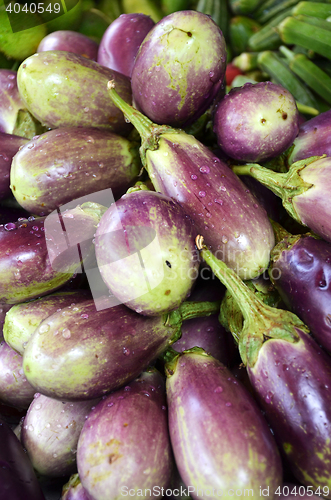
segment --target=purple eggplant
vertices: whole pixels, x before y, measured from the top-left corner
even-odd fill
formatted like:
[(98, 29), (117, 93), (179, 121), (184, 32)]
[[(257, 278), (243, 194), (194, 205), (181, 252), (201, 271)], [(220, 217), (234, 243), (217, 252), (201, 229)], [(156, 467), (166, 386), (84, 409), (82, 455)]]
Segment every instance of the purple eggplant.
[(91, 500), (91, 497), (90, 497), (80, 481), (78, 473), (77, 473), (70, 476), (69, 481), (63, 486), (61, 498), (60, 500)]
[(330, 132), (331, 122), (331, 110), (328, 110), (315, 117), (308, 120), (300, 125), (299, 133), (295, 140), (294, 139), (293, 147), (290, 151), (288, 160), (289, 164), (299, 161), (312, 156), (321, 156), (325, 154), (331, 157), (331, 136)]
[(98, 403), (100, 399), (68, 403), (52, 399), (42, 395), (43, 394), (36, 393), (29, 407), (24, 419), (21, 431), (21, 441), (28, 454), (35, 471), (42, 476), (53, 477), (61, 477), (66, 476), (77, 471), (76, 458), (77, 446), (79, 435), (88, 416)]
[(0, 341), (0, 401), (5, 404), (20, 409), (27, 409), (33, 399), (35, 391), (33, 387), (28, 383), (22, 367), (23, 359), (21, 355), (16, 352), (4, 341)]
[(196, 229), (180, 205), (169, 197), (153, 191), (139, 190), (125, 195), (108, 209), (102, 217), (98, 226), (95, 237), (95, 249), (98, 266), (102, 277), (107, 286), (118, 299), (136, 312), (149, 316), (159, 315), (176, 308), (189, 294), (198, 274), (199, 260), (195, 245)]
[[(88, 257), (88, 254), (94, 251), (92, 239), (99, 221), (106, 208), (96, 203), (85, 203), (59, 214), (55, 212), (46, 217), (23, 219), (0, 226), (0, 303), (14, 304), (51, 293), (69, 281), (73, 275), (81, 269), (82, 255)], [(80, 243), (80, 251), (76, 244)]]
[(182, 127), (189, 125), (199, 118), (212, 104), (215, 99), (220, 98), (220, 93), (223, 89), (226, 63), (226, 49), (225, 40), (221, 30), (209, 16), (197, 11), (188, 10), (176, 12), (165, 17), (152, 28), (143, 41), (136, 57), (131, 76), (133, 99), (136, 107), (156, 123)]
[(14, 432), (6, 422), (0, 419), (0, 439), (1, 443), (0, 452), (0, 500), (45, 500), (44, 496), (30, 461), (20, 442)]
[(327, 241), (331, 242), (331, 220), (329, 216), (331, 209), (331, 200), (329, 194), (331, 187), (331, 157), (320, 157), (317, 156), (298, 161), (290, 166), (289, 171), (285, 173), (274, 172), (257, 164), (249, 164), (241, 166), (234, 166), (233, 170), (236, 174), (243, 175), (249, 175), (256, 179), (272, 191), (282, 199), (283, 205), (289, 214), (298, 222), (306, 226), (315, 233)]
[(17, 85), (17, 73), (18, 72), (4, 69), (0, 69), (0, 132), (4, 132), (8, 134), (12, 134), (16, 124), (17, 116), (20, 109), (25, 109), (26, 107), (19, 93)]
[(61, 291), (47, 295), (38, 299), (13, 305), (6, 315), (4, 322), (3, 332), (4, 338), (8, 345), (18, 353), (23, 355), (27, 343), (34, 332), (41, 322), (56, 311), (60, 311), (64, 307), (73, 307), (77, 304), (91, 299), (91, 293), (87, 290), (81, 290), (66, 292)]
[(100, 42), (97, 58), (98, 63), (111, 69), (119, 72), (131, 78), (132, 71), (136, 55), (140, 46), (148, 32), (154, 27), (155, 23), (149, 16), (141, 13), (133, 13), (129, 14), (123, 14), (113, 21), (106, 30)]
[(66, 203), (85, 195), (105, 189), (111, 188), (115, 198), (121, 196), (137, 178), (141, 167), (139, 156), (134, 144), (125, 138), (107, 131), (86, 127), (76, 127), (64, 128), (49, 131), (31, 140), (14, 156), (10, 174), (11, 189), (18, 203), (28, 211), (37, 215), (44, 215), (49, 213)]
[(267, 267), (274, 242), (274, 235), (265, 210), (258, 203), (256, 199), (230, 168), (199, 141), (182, 130), (153, 124), (150, 120), (123, 101), (116, 92), (113, 82), (108, 82), (109, 95), (138, 130), (142, 138), (142, 145), (140, 151), (142, 161), (156, 190), (175, 199), (194, 222), (196, 230), (205, 236), (208, 246), (243, 278), (248, 279), (259, 275)]
[(229, 157), (239, 161), (252, 162), (266, 161), (279, 155), (288, 149), (299, 132), (299, 115), (295, 100), (289, 91), (280, 85), (269, 82), (262, 82), (255, 84), (248, 83), (241, 87), (233, 88), (217, 105), (213, 120), (214, 128), (219, 146)]
[(265, 304), (242, 282), (238, 276), (221, 261), (217, 260), (203, 244), (202, 237), (196, 239), (201, 255), (233, 296), (243, 317), (243, 326), (238, 339), (239, 351), (243, 362), (246, 366), (250, 381), (256, 396), (274, 433), (276, 441), (296, 479), (304, 485), (329, 489), (326, 498), (331, 498), (331, 477), (330, 473), (331, 451), (330, 445), (331, 437), (331, 359), (312, 338), (306, 325), (292, 312), (271, 307)]
[(75, 53), (92, 60), (97, 61), (99, 44), (87, 36), (79, 32), (67, 30), (59, 30), (48, 34), (47, 36), (42, 39), (36, 51), (39, 52), (54, 50), (58, 50)]
[(269, 274), (272, 281), (287, 307), (297, 315), (307, 325), (317, 341), (331, 352), (331, 312), (330, 308), (331, 296), (330, 284), (331, 278), (331, 244), (309, 234), (297, 235), (291, 235), (287, 233), (275, 247), (271, 253), (271, 262), (269, 268)]
[(112, 499), (127, 495), (145, 498), (153, 498), (161, 496), (161, 488), (166, 488), (170, 482), (173, 465), (173, 461), (168, 428), (164, 379), (156, 369), (151, 369), (142, 374), (127, 386), (111, 394), (99, 403), (89, 415), (79, 436), (77, 451), (77, 461), (78, 473), (83, 486), (94, 500)]
[(10, 187), (10, 175), (12, 160), (14, 156), (23, 145), (28, 142), (28, 139), (3, 132), (0, 132), (0, 201), (11, 196), (12, 194)]
[(129, 78), (119, 73), (104, 67), (95, 62), (77, 54), (61, 51), (46, 51), (35, 54), (27, 59), (20, 65), (17, 74), (17, 82), (21, 98), (32, 115), (45, 125), (51, 128), (79, 126), (103, 128), (121, 135), (127, 135), (133, 127), (125, 121), (123, 115), (109, 99), (107, 92), (107, 81), (114, 78), (117, 83), (119, 91), (124, 100), (131, 103), (131, 87)]
[(35, 387), (36, 391), (53, 398), (70, 401), (97, 398), (131, 381), (172, 343), (180, 337), (180, 328), (183, 320), (193, 317), (217, 312), (220, 303), (183, 303), (176, 311), (156, 317), (145, 317), (120, 304), (113, 307), (97, 310), (94, 301), (90, 300), (72, 307), (64, 308), (45, 319), (36, 329), (25, 349), (23, 357), (23, 368), (28, 381)]
[(224, 365), (200, 349), (195, 348), (184, 352), (166, 364), (167, 382), (166, 387), (169, 412), (169, 428), (172, 446), (178, 470), (192, 497), (198, 499), (202, 494), (211, 499), (221, 497), (231, 499), (231, 492), (237, 490), (249, 492), (250, 497), (257, 498), (262, 489), (268, 489), (268, 498), (274, 498), (274, 492), (282, 481), (282, 467), (280, 457), (272, 435), (254, 399)]

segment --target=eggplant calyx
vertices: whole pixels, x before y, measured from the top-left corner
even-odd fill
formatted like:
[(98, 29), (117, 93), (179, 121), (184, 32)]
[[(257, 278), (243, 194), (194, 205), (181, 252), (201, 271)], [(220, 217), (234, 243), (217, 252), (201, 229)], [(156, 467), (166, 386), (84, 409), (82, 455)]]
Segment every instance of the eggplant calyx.
[(208, 356), (204, 349), (199, 347), (194, 347), (183, 351), (179, 353), (170, 347), (162, 354), (162, 358), (165, 364), (164, 368), (165, 372), (167, 378), (170, 378), (175, 373), (178, 362), (180, 358), (184, 355), (193, 354), (197, 354), (203, 356)]

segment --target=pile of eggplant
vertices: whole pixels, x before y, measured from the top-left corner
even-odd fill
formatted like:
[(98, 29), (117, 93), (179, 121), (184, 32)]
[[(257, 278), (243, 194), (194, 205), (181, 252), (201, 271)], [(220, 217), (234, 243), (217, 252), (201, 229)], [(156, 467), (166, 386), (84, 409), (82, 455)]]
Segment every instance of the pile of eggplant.
[[(312, 117), (300, 113), (292, 93), (271, 80), (226, 89), (227, 43), (220, 26), (201, 9), (180, 10), (164, 0), (162, 8), (172, 10), (156, 22), (144, 13), (126, 13), (114, 18), (98, 41), (77, 30), (57, 29), (45, 34), (40, 27), (37, 47), (15, 67), (0, 69), (0, 300), (2, 332), (0, 346), (0, 500), (44, 500), (46, 483), (59, 484), (58, 500), (116, 500), (120, 498), (203, 497), (210, 499), (241, 497), (277, 499), (331, 497), (331, 201), (331, 109)], [(0, 29), (2, 48), (10, 46), (10, 35)]]

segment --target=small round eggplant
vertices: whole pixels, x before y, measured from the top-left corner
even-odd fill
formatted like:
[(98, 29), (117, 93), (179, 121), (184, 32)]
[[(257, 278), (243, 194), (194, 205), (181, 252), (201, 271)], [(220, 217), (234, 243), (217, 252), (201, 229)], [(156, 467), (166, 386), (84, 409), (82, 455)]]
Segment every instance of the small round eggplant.
[(20, 442), (14, 432), (6, 422), (0, 419), (0, 440), (1, 444), (0, 451), (0, 461), (1, 465), (0, 470), (0, 500), (46, 500), (43, 494), (32, 465)]
[(226, 64), (226, 51), (225, 40), (221, 30), (209, 16), (193, 10), (187, 10), (173, 13), (165, 17), (152, 28), (143, 41), (136, 57), (132, 72), (132, 90), (135, 106), (153, 121), (160, 124), (167, 124), (178, 127), (188, 126), (203, 114), (219, 96), (223, 88)]
[(20, 409), (27, 409), (33, 399), (36, 390), (28, 383), (22, 367), (23, 359), (21, 355), (16, 352), (4, 341), (0, 341), (0, 399), (1, 403)]
[(17, 82), (20, 95), (30, 113), (43, 124), (51, 128), (78, 126), (103, 128), (121, 135), (127, 135), (133, 127), (125, 122), (123, 114), (113, 104), (107, 95), (107, 83), (109, 79), (115, 78), (120, 93), (126, 102), (131, 102), (131, 87), (129, 79), (119, 73), (104, 67), (95, 62), (77, 54), (61, 51), (47, 51), (38, 53), (26, 59), (20, 66), (17, 73)]
[(17, 73), (18, 72), (4, 69), (0, 69), (0, 132), (4, 132), (8, 134), (12, 134), (14, 130), (18, 113), (20, 109), (25, 109), (26, 107), (19, 93), (17, 85)]
[(261, 82), (256, 84), (248, 83), (241, 87), (233, 88), (217, 105), (213, 123), (219, 146), (229, 157), (239, 161), (252, 162), (266, 161), (283, 153), (293, 142), (299, 131), (299, 115), (295, 100), (289, 91), (280, 85), (269, 82)]
[(160, 497), (162, 489), (167, 488), (170, 481), (173, 467), (173, 459), (169, 437), (164, 380), (156, 368), (143, 373), (129, 385), (113, 393), (99, 403), (89, 415), (80, 434), (77, 449), (77, 461), (78, 473), (83, 486), (94, 500), (114, 500), (126, 494), (143, 499)]
[(28, 454), (30, 460), (36, 472), (42, 476), (53, 477), (61, 477), (66, 476), (77, 471), (76, 460), (77, 445), (79, 436), (87, 417), (99, 401), (99, 399), (93, 400), (68, 403), (49, 398), (39, 393), (36, 393), (29, 407), (24, 419), (21, 431), (21, 441)]
[(278, 291), (287, 307), (300, 317), (310, 330), (318, 342), (331, 352), (331, 292), (330, 288), (331, 274), (331, 244), (310, 235), (309, 234), (294, 236), (288, 235), (275, 246), (271, 254), (271, 262), (268, 270), (271, 280)]
[(115, 198), (121, 196), (136, 179), (141, 168), (139, 155), (133, 144), (125, 138), (107, 131), (88, 127), (75, 127), (67, 128), (63, 127), (60, 129), (52, 130), (32, 139), (14, 156), (10, 174), (11, 190), (19, 204), (31, 213), (38, 215), (45, 215), (72, 200), (104, 189), (111, 188)]
[(125, 195), (108, 209), (102, 217), (98, 226), (95, 237), (95, 249), (98, 266), (102, 277), (107, 286), (120, 301), (137, 312), (148, 316), (159, 315), (176, 308), (189, 294), (198, 274), (199, 260), (194, 241), (196, 232), (194, 225), (179, 204), (167, 196), (152, 191), (140, 190)]
[(156, 191), (160, 192), (175, 199), (194, 222), (197, 232), (205, 236), (208, 246), (244, 279), (250, 279), (259, 275), (268, 267), (270, 252), (274, 245), (274, 234), (265, 209), (258, 204), (257, 200), (229, 167), (193, 136), (187, 134), (182, 130), (153, 124), (149, 119), (123, 101), (116, 92), (114, 83), (108, 82), (110, 98), (119, 106), (141, 135), (143, 143), (140, 151), (142, 162), (148, 173)]
[(42, 39), (36, 51), (39, 52), (54, 50), (58, 50), (75, 53), (92, 60), (97, 61), (98, 50), (99, 46), (95, 41), (83, 34), (75, 31), (65, 30), (59, 30), (48, 34), (47, 36)]
[(189, 494), (197, 500), (202, 494), (210, 499), (223, 498), (232, 499), (231, 492), (235, 490), (248, 491), (251, 498), (259, 499), (261, 489), (268, 488), (271, 499), (282, 480), (282, 466), (276, 444), (266, 422), (253, 398), (224, 365), (200, 349), (193, 349), (185, 352), (166, 364), (167, 382), (167, 399), (169, 411), (169, 428), (172, 446), (178, 470), (185, 484), (189, 486)]
[(119, 72), (131, 78), (132, 71), (136, 55), (140, 46), (148, 32), (154, 27), (155, 23), (149, 16), (141, 13), (133, 13), (129, 14), (122, 14), (110, 24), (104, 33), (99, 46), (97, 58), (98, 63), (111, 69)]
[(10, 174), (12, 162), (12, 159), (16, 153), (17, 153), (21, 146), (28, 142), (28, 139), (10, 134), (5, 133), (0, 131), (0, 201), (11, 196), (12, 194), (10, 187)]
[(22, 355), (29, 339), (42, 321), (55, 312), (60, 310), (64, 307), (74, 306), (77, 304), (91, 299), (91, 294), (86, 290), (77, 290), (79, 291), (61, 292), (55, 293), (27, 302), (23, 302), (19, 304), (13, 305), (6, 315), (4, 320), (3, 333), (4, 338), (7, 344), (18, 353)]

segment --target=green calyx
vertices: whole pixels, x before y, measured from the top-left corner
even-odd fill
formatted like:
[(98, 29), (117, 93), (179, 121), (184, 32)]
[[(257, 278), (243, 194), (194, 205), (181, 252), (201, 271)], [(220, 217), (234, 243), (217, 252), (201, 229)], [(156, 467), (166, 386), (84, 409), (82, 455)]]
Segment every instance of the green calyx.
[(304, 193), (313, 186), (313, 185), (304, 181), (299, 173), (309, 164), (324, 157), (322, 156), (314, 156), (312, 157), (298, 161), (292, 164), (286, 173), (275, 172), (257, 164), (236, 165), (232, 167), (233, 172), (239, 175), (248, 175), (256, 179), (282, 199), (283, 205), (286, 210), (294, 219), (300, 223), (302, 223), (300, 218), (294, 209), (292, 201), (294, 197), (298, 196)]
[(296, 331), (296, 327), (307, 332), (307, 328), (297, 316), (290, 312), (272, 307), (266, 304), (240, 279), (238, 275), (223, 262), (217, 259), (207, 248), (203, 243), (203, 237), (197, 237), (196, 242), (202, 258), (211, 268), (215, 275), (227, 288), (229, 292), (234, 298), (240, 309), (243, 316), (243, 326), (238, 339), (239, 351), (244, 364), (253, 367), (258, 357), (260, 349), (265, 341), (269, 339), (281, 339), (293, 343), (299, 341), (299, 337)]
[(186, 354), (197, 354), (203, 356), (208, 356), (204, 349), (199, 347), (195, 347), (191, 348), (179, 353), (170, 347), (163, 353), (162, 358), (165, 364), (165, 373), (167, 378), (170, 378), (175, 372), (178, 361), (180, 357)]

